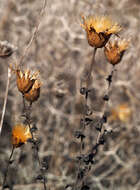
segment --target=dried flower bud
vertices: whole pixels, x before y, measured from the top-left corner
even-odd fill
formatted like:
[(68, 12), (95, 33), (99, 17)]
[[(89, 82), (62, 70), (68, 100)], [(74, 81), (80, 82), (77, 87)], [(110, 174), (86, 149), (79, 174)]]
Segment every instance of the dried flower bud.
[(132, 110), (130, 106), (126, 103), (122, 104), (121, 104), (111, 110), (111, 114), (109, 118), (110, 121), (116, 120), (120, 120), (121, 122), (125, 122), (124, 123), (129, 121), (132, 115)]
[(8, 42), (6, 41), (0, 41), (0, 57), (2, 58), (6, 58), (12, 55), (12, 54), (17, 48)]
[(97, 48), (101, 48), (104, 47), (107, 42), (112, 34), (118, 34), (116, 33), (120, 32), (121, 28), (118, 24), (113, 22), (109, 17), (103, 16), (98, 17), (96, 16), (90, 16), (86, 18), (83, 16), (82, 15), (83, 22), (84, 23), (80, 25), (85, 29), (85, 30), (87, 34), (88, 43), (93, 47)]
[(17, 79), (17, 86), (19, 91), (24, 94), (25, 93), (26, 93), (30, 90), (37, 79), (38, 72), (34, 73), (31, 77), (30, 72), (29, 70), (28, 70), (24, 72), (20, 71), (22, 70), (17, 69), (16, 71)]
[(12, 142), (13, 146), (17, 148), (18, 147), (19, 147), (24, 144), (30, 139), (32, 138), (31, 132), (30, 131), (29, 126), (26, 126), (22, 124), (17, 124), (19, 125), (15, 125), (12, 130)]
[(36, 80), (33, 85), (31, 89), (26, 93), (24, 95), (25, 99), (30, 102), (31, 102), (31, 103), (35, 101), (39, 98), (40, 94), (40, 92), (41, 82), (38, 80)]
[(110, 64), (111, 63), (113, 65), (114, 65), (118, 64), (121, 60), (123, 55), (126, 50), (127, 48), (128, 50), (129, 42), (130, 41), (126, 41), (125, 39), (123, 40), (115, 40), (111, 42), (110, 42), (106, 45), (104, 50), (106, 57)]

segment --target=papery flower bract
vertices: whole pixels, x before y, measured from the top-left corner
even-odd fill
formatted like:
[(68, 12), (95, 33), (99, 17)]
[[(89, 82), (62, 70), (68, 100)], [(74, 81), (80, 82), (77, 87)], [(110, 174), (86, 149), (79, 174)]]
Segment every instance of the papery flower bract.
[(121, 28), (118, 24), (113, 22), (112, 19), (106, 16), (90, 16), (86, 18), (83, 16), (82, 15), (83, 22), (84, 23), (80, 25), (85, 29), (85, 30), (87, 33), (87, 37), (89, 45), (93, 46), (91, 47), (102, 48), (106, 44), (112, 34), (118, 34), (116, 33), (120, 32)]
[(32, 87), (28, 92), (24, 94), (25, 99), (30, 102), (31, 102), (31, 103), (35, 101), (39, 98), (40, 94), (40, 92), (41, 82), (37, 79), (34, 83)]
[(22, 72), (22, 71), (18, 69), (14, 72), (16, 72), (17, 80), (17, 86), (19, 91), (24, 94), (25, 93), (29, 91), (32, 87), (34, 83), (37, 79), (37, 77), (39, 73), (37, 72), (32, 75), (31, 75), (29, 70)]
[(129, 43), (130, 42), (124, 39), (123, 40), (121, 39), (117, 40), (119, 39), (115, 39), (114, 41), (110, 42), (109, 41), (107, 45), (106, 45), (104, 50), (106, 57), (110, 64), (111, 63), (113, 65), (118, 64), (121, 60), (123, 55), (126, 50), (127, 48), (128, 50)]
[(29, 126), (24, 125), (22, 124), (17, 124), (19, 125), (15, 125), (12, 130), (12, 142), (13, 146), (17, 148), (18, 147), (19, 147), (27, 142), (27, 140), (31, 139), (32, 137), (29, 127)]

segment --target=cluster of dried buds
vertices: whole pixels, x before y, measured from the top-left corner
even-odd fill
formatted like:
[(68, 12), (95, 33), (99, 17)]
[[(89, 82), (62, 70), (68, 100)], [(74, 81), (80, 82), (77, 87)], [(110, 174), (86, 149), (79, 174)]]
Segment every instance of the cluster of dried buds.
[(122, 40), (115, 39), (115, 40), (110, 42), (109, 40), (110, 38), (113, 34), (117, 36), (118, 34), (122, 29), (118, 24), (119, 23), (114, 23), (112, 19), (108, 17), (104, 16), (90, 16), (86, 18), (83, 16), (82, 15), (83, 22), (84, 23), (80, 25), (85, 29), (87, 36), (87, 38), (89, 45), (96, 48), (100, 48), (105, 47), (105, 51), (104, 49), (105, 55), (110, 64), (115, 65), (119, 63), (120, 62), (125, 51), (128, 47), (130, 42), (124, 39)]
[[(18, 68), (14, 69), (11, 65), (11, 70), (16, 74), (16, 78), (17, 86), (18, 90), (22, 93), (23, 97), (31, 104), (35, 101), (37, 101), (40, 95), (40, 91), (41, 83), (39, 79), (39, 72), (36, 72), (32, 74), (30, 70), (22, 71)], [(17, 148), (24, 144), (30, 139), (32, 139), (32, 135), (30, 129), (31, 128), (27, 125), (19, 124), (17, 125), (15, 125), (12, 129), (12, 141), (13, 147)]]
[(26, 100), (30, 102), (31, 103), (37, 100), (38, 100), (38, 99), (40, 95), (40, 91), (41, 83), (38, 77), (39, 76), (39, 72), (36, 72), (31, 75), (31, 72), (29, 70), (22, 72), (22, 71), (18, 69), (15, 71), (16, 73), (17, 80), (16, 78), (18, 90), (22, 93)]

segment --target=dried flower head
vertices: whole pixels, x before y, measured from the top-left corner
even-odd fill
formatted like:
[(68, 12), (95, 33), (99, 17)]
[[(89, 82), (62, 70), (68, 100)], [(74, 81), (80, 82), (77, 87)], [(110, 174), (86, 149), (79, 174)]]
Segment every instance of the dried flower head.
[(86, 18), (83, 16), (82, 15), (83, 22), (84, 23), (80, 25), (85, 29), (85, 30), (87, 33), (87, 37), (89, 45), (93, 46), (91, 47), (102, 48), (106, 44), (112, 34), (118, 34), (119, 31), (120, 33), (121, 28), (118, 24), (113, 22), (112, 19), (106, 16), (90, 16)]
[(121, 61), (123, 55), (126, 50), (127, 48), (128, 50), (129, 43), (130, 42), (124, 39), (123, 40), (119, 39), (119, 40), (117, 39), (113, 41), (108, 43), (105, 47), (104, 51), (108, 61), (110, 61), (108, 62), (114, 65), (117, 64)]
[(37, 81), (36, 79), (32, 87), (28, 92), (24, 94), (25, 99), (30, 102), (33, 103), (31, 102), (37, 101), (38, 97), (39, 99), (40, 93), (41, 82), (37, 79)]
[(122, 122), (128, 122), (132, 115), (132, 110), (130, 106), (126, 103), (122, 103), (124, 104), (121, 104), (111, 110), (111, 115), (109, 119), (110, 121), (115, 120), (120, 120)]
[(17, 148), (18, 147), (19, 147), (27, 142), (27, 140), (31, 139), (32, 137), (29, 127), (30, 126), (26, 126), (22, 124), (17, 124), (19, 125), (15, 125), (12, 130), (12, 142), (13, 146)]
[(12, 55), (14, 51), (16, 51), (17, 48), (8, 42), (6, 41), (0, 41), (0, 57), (2, 58), (6, 58)]
[(18, 69), (14, 72), (16, 72), (17, 80), (17, 86), (19, 91), (24, 94), (25, 93), (26, 93), (30, 90), (37, 79), (37, 77), (39, 73), (37, 72), (32, 75), (31, 75), (29, 70), (23, 72), (19, 69)]

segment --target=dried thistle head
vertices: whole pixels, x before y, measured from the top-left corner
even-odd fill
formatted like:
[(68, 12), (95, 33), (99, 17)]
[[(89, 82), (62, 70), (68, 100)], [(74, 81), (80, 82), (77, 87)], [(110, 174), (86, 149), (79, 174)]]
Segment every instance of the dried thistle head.
[(30, 70), (23, 71), (23, 72), (19, 69), (18, 69), (14, 72), (16, 72), (17, 80), (17, 86), (19, 91), (24, 94), (25, 93), (26, 93), (30, 90), (37, 79), (39, 73), (38, 72), (34, 73), (32, 74), (34, 75), (29, 74), (31, 73)]
[(121, 60), (124, 53), (128, 48), (129, 46), (129, 41), (128, 41), (124, 39), (123, 40), (119, 39), (119, 40), (117, 39), (111, 42), (108, 42), (108, 43), (105, 47), (104, 51), (107, 59), (109, 62), (110, 63), (113, 65), (114, 65), (118, 64)]
[(125, 122), (124, 123), (129, 121), (132, 115), (132, 110), (130, 106), (126, 103), (122, 103), (124, 104), (121, 104), (111, 110), (111, 116), (109, 118), (110, 121), (115, 120), (120, 120), (121, 122)]
[(31, 132), (30, 131), (29, 126), (27, 126), (22, 124), (18, 124), (14, 126), (12, 130), (12, 142), (13, 146), (17, 148), (18, 147), (19, 147), (24, 144), (30, 139), (32, 138)]
[(86, 18), (83, 16), (82, 15), (83, 22), (84, 23), (80, 25), (85, 29), (85, 30), (87, 34), (88, 43), (93, 47), (100, 48), (104, 47), (107, 42), (112, 34), (118, 34), (120, 32), (121, 28), (118, 24), (113, 22), (112, 19), (106, 16), (90, 16)]
[(24, 94), (25, 99), (30, 102), (33, 103), (31, 102), (37, 101), (40, 95), (40, 88), (42, 84), (41, 83), (38, 79), (36, 80), (35, 81), (32, 87), (28, 92)]
[(6, 41), (0, 41), (0, 57), (2, 58), (6, 58), (12, 55), (14, 51), (16, 51), (17, 48), (13, 45)]

